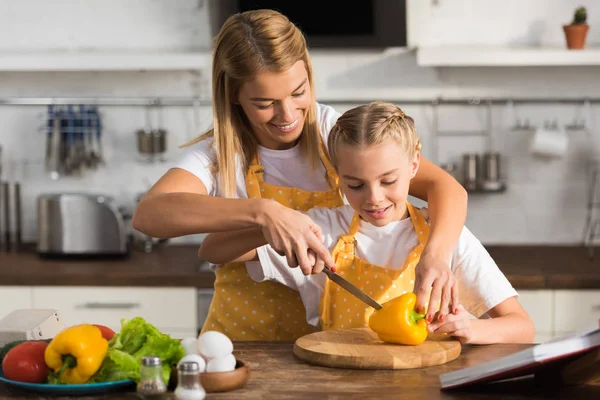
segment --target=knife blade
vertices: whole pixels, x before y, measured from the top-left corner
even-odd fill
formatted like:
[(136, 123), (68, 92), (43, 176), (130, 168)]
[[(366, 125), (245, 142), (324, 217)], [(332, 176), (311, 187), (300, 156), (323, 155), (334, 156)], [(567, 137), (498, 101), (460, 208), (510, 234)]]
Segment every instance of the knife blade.
[(323, 272), (334, 282), (339, 285), (360, 300), (372, 307), (376, 309), (383, 309), (382, 305), (372, 298), (359, 288), (335, 272), (334, 272), (327, 268), (324, 268)]

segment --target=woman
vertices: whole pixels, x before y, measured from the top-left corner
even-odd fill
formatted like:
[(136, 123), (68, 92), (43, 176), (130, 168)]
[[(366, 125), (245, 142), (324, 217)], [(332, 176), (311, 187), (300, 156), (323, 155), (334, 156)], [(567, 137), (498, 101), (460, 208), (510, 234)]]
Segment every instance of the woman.
[[(306, 273), (317, 267), (311, 264), (307, 253), (313, 250), (327, 267), (334, 268), (335, 264), (320, 238), (320, 228), (306, 215), (295, 210), (305, 211), (315, 206), (334, 207), (344, 203), (339, 187), (338, 178), (328, 159), (325, 145), (329, 131), (339, 115), (332, 108), (315, 103), (313, 74), (305, 40), (299, 29), (284, 16), (272, 10), (256, 10), (230, 16), (216, 38), (213, 65), (213, 128), (192, 143), (180, 162), (159, 180), (139, 203), (133, 219), (134, 228), (154, 237), (174, 237), (191, 234), (260, 228), (267, 243), (287, 258), (290, 267), (299, 266)], [(222, 265), (216, 271), (215, 292), (203, 330), (219, 330), (234, 340), (293, 340), (313, 329), (305, 322), (305, 312), (298, 293), (276, 282), (264, 282), (242, 263)], [(427, 160), (422, 159), (420, 170), (411, 183), (410, 194), (429, 202), (431, 233), (416, 270), (415, 289), (418, 297), (417, 308), (423, 309), (431, 292), (428, 314), (430, 321), (438, 308), (458, 304), (458, 289), (447, 265), (466, 218), (467, 193), (454, 179)]]

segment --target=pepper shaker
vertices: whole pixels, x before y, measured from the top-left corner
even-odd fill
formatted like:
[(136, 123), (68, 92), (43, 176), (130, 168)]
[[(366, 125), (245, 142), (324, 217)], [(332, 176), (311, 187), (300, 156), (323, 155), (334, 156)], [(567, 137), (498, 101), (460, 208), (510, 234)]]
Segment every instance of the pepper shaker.
[(145, 396), (159, 396), (167, 392), (167, 386), (162, 377), (162, 366), (160, 357), (154, 356), (146, 356), (141, 359), (140, 380), (136, 387), (137, 392)]

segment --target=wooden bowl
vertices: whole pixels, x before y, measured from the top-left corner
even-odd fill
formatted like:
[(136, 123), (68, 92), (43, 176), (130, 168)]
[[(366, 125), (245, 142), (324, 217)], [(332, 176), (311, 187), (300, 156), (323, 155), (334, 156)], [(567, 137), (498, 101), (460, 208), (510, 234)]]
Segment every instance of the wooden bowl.
[(240, 388), (244, 386), (248, 380), (250, 375), (250, 369), (248, 365), (242, 361), (236, 359), (236, 365), (234, 370), (226, 372), (205, 372), (200, 374), (201, 383), (204, 389), (208, 393), (229, 391)]

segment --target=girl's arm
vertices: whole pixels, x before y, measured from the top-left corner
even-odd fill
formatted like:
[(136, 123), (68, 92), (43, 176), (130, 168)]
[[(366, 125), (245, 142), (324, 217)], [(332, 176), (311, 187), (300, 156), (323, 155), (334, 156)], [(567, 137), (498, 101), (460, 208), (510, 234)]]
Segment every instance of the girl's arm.
[(200, 258), (214, 264), (224, 264), (232, 262), (242, 262), (258, 260), (256, 248), (267, 243), (259, 228), (248, 228), (239, 230), (227, 232), (211, 233), (204, 239), (198, 253)]
[(133, 228), (150, 236), (164, 238), (182, 236), (192, 234), (219, 232), (250, 228), (259, 228), (268, 243), (277, 251), (285, 254), (289, 266), (299, 266), (304, 269), (312, 269), (307, 251), (311, 249), (330, 267), (334, 267), (334, 262), (328, 250), (320, 240), (321, 230), (307, 215), (288, 208), (272, 200), (264, 199), (232, 199), (210, 196), (201, 180), (191, 173), (182, 169), (175, 168), (170, 170), (153, 186), (136, 207), (132, 222)]
[(473, 320), (461, 305), (457, 315), (450, 314), (441, 322), (435, 321), (429, 325), (429, 331), (437, 333), (445, 333), (455, 337), (463, 343), (478, 344), (509, 343), (533, 343), (535, 334), (535, 328), (531, 319), (515, 297), (510, 297), (488, 311), (490, 319), (479, 319)]
[(467, 208), (467, 194), (464, 188), (449, 174), (425, 158), (421, 156), (420, 166), (415, 177), (411, 180), (409, 194), (428, 202), (430, 233), (428, 242), (417, 265), (414, 291), (417, 295), (416, 310), (425, 310), (425, 303), (429, 300), (427, 311), (427, 320), (432, 320), (436, 310), (456, 310), (459, 303), (458, 294), (458, 287), (453, 275), (448, 267), (451, 256), (466, 220)]

